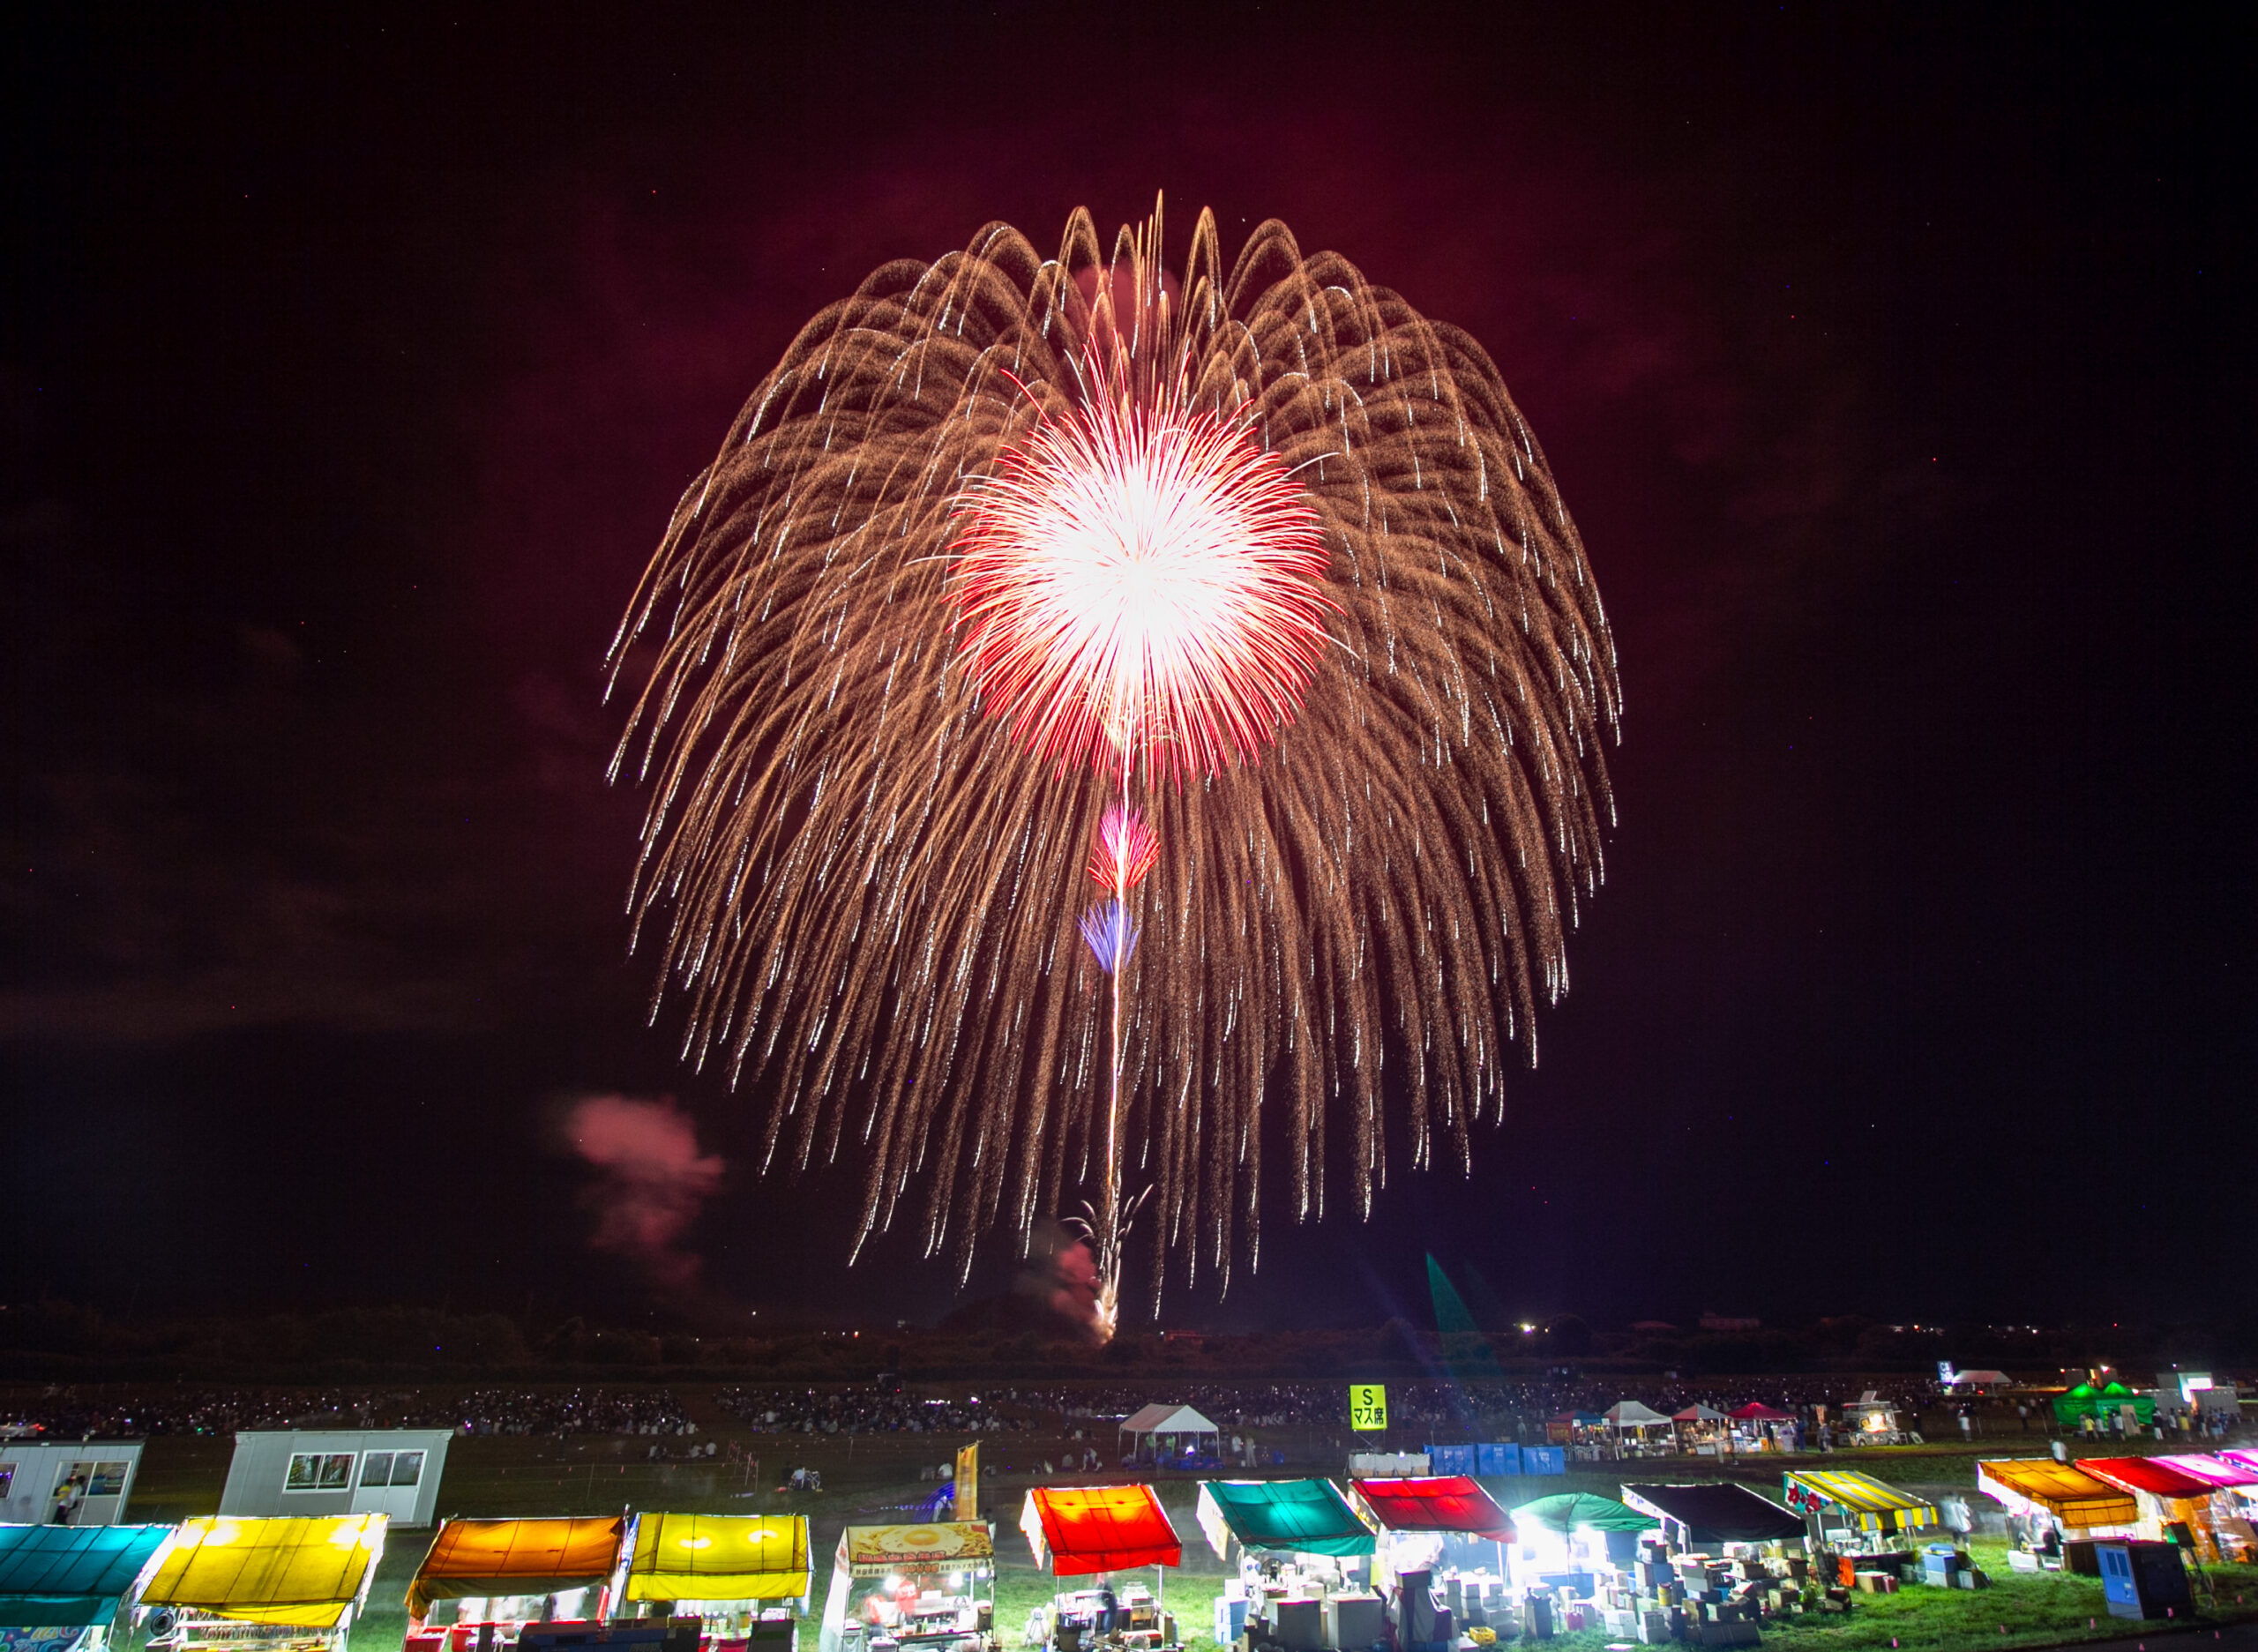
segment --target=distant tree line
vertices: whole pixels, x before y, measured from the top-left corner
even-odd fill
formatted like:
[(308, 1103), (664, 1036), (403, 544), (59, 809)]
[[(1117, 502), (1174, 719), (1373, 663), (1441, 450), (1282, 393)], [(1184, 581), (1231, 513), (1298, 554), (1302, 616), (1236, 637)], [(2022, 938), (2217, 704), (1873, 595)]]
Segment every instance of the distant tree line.
[(80, 1305), (47, 1302), (0, 1307), (0, 1379), (13, 1380), (315, 1380), (662, 1379), (860, 1381), (893, 1372), (907, 1379), (1066, 1379), (1175, 1373), (1275, 1379), (1478, 1379), (1536, 1375), (1566, 1367), (1594, 1374), (1697, 1376), (1846, 1372), (1928, 1373), (1939, 1359), (2033, 1378), (2105, 1364), (2136, 1372), (2174, 1364), (2232, 1369), (2258, 1363), (2258, 1317), (2203, 1326), (2165, 1324), (2006, 1329), (1985, 1327), (1910, 1327), (1843, 1316), (1799, 1326), (1708, 1331), (1649, 1325), (1629, 1329), (1596, 1328), (1572, 1314), (1532, 1327), (1441, 1333), (1397, 1319), (1368, 1328), (1224, 1334), (1130, 1331), (1097, 1348), (1063, 1327), (944, 1322), (940, 1327), (847, 1330), (801, 1327), (755, 1336), (678, 1327), (659, 1331), (594, 1324), (577, 1317), (536, 1324), (508, 1315), (396, 1305), (340, 1308), (319, 1312), (123, 1318)]

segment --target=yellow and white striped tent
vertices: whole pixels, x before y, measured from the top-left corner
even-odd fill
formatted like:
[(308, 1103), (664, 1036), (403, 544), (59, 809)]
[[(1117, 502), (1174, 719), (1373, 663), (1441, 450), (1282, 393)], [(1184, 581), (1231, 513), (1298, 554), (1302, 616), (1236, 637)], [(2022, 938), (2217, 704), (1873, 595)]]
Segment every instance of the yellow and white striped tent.
[(1799, 1470), (1783, 1474), (1783, 1482), (1788, 1505), (1798, 1512), (1831, 1506), (1838, 1508), (1857, 1526), (1866, 1530), (1888, 1533), (1942, 1523), (1933, 1505), (1860, 1471)]

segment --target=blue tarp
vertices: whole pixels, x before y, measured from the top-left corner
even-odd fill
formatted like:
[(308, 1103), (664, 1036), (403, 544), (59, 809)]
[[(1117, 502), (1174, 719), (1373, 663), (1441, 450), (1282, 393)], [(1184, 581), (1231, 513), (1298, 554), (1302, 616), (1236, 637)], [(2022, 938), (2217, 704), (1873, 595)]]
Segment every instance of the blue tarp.
[(1513, 1476), (1524, 1473), (1523, 1447), (1509, 1442), (1447, 1446), (1429, 1445), (1424, 1447), (1430, 1459), (1430, 1472), (1434, 1475)]
[(143, 1526), (70, 1527), (56, 1525), (0, 1525), (0, 1628), (66, 1627), (107, 1623), (171, 1531), (169, 1527)]
[(1566, 1448), (1559, 1446), (1525, 1446), (1520, 1448), (1522, 1472), (1525, 1475), (1564, 1475), (1566, 1471)]

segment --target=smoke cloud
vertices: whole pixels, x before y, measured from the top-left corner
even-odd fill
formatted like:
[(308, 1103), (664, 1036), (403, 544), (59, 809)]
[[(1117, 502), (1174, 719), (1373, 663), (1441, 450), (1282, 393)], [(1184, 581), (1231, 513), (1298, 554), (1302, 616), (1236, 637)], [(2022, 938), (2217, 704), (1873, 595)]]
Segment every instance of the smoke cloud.
[(694, 1121), (669, 1095), (649, 1100), (607, 1094), (573, 1103), (562, 1122), (565, 1142), (577, 1155), (601, 1172), (600, 1180), (583, 1194), (583, 1202), (597, 1215), (593, 1247), (637, 1260), (662, 1287), (684, 1291), (695, 1283), (703, 1259), (681, 1246), (681, 1239), (707, 1199), (717, 1190), (727, 1166), (722, 1156), (699, 1153)]
[(1087, 1241), (1074, 1237), (1053, 1222), (1039, 1229), (1016, 1288), (1021, 1295), (1038, 1300), (1056, 1317), (1080, 1330), (1093, 1341), (1101, 1340), (1097, 1304), (1101, 1281), (1095, 1256)]

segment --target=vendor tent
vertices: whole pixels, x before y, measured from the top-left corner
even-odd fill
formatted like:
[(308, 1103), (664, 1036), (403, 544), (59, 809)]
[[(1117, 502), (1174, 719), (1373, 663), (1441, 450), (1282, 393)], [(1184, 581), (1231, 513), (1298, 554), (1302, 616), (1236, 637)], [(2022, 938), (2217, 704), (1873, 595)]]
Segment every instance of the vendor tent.
[[(899, 1588), (920, 1593), (946, 1581), (953, 1598), (973, 1579), (993, 1580), (995, 1555), (992, 1536), (986, 1521), (968, 1521), (847, 1527), (842, 1532), (836, 1551), (819, 1641), (819, 1652), (838, 1652), (849, 1643), (849, 1609), (856, 1581), (883, 1580), (882, 1593), (891, 1595)], [(988, 1608), (992, 1614), (992, 1587)]]
[(993, 1565), (994, 1549), (990, 1529), (984, 1521), (848, 1527), (842, 1533), (834, 1565), (852, 1577), (864, 1578), (984, 1568)]
[(73, 1628), (109, 1623), (123, 1604), (129, 1604), (172, 1532), (168, 1526), (100, 1526), (81, 1528), (50, 1525), (0, 1525), (0, 1629)]
[(1477, 1536), (1500, 1542), (1512, 1540), (1511, 1521), (1503, 1510), (1477, 1482), (1463, 1475), (1414, 1478), (1354, 1480), (1350, 1489), (1359, 1508), (1382, 1531), (1454, 1534)]
[(1984, 1461), (1977, 1463), (1978, 1489), (2016, 1514), (2042, 1509), (2066, 1527), (2087, 1529), (2131, 1528), (2139, 1516), (2131, 1495), (2070, 1465), (2042, 1458)]
[(2131, 1456), (2107, 1458), (2081, 1458), (2075, 1463), (2078, 1469), (2129, 1491), (2170, 1500), (2208, 1499), (2214, 1487), (2206, 1481), (2155, 1458)]
[(1118, 1440), (1125, 1437), (1124, 1459), (1158, 1460), (1190, 1453), (1217, 1456), (1218, 1426), (1188, 1406), (1153, 1404), (1140, 1409), (1118, 1425)]
[(1513, 1509), (1510, 1517), (1518, 1535), (1537, 1528), (1565, 1534), (1583, 1530), (1635, 1532), (1654, 1529), (1657, 1521), (1616, 1500), (1585, 1493), (1562, 1493), (1538, 1499)]
[(1626, 1484), (1621, 1488), (1624, 1504), (1655, 1519), (1663, 1528), (1672, 1547), (1678, 1549), (1710, 1549), (1719, 1544), (1800, 1540), (1807, 1535), (1802, 1519), (1738, 1483), (1710, 1483), (1686, 1484)]
[(1636, 1401), (1628, 1399), (1619, 1402), (1604, 1413), (1606, 1423), (1611, 1429), (1618, 1431), (1667, 1428), (1671, 1418)]
[(1235, 1537), (1246, 1550), (1293, 1551), (1340, 1557), (1372, 1554), (1375, 1537), (1353, 1512), (1338, 1487), (1327, 1479), (1313, 1478), (1285, 1481), (1201, 1481), (1197, 1507), (1198, 1524), (1219, 1559), (1228, 1558), (1229, 1543)]
[(1182, 1544), (1151, 1486), (1140, 1484), (1099, 1487), (1034, 1487), (1028, 1491), (1020, 1522), (1037, 1565), (1057, 1576), (1084, 1575), (1150, 1566), (1180, 1566)]
[(2258, 1486), (2258, 1465), (2247, 1465), (2235, 1462), (2224, 1456), (2196, 1454), (2158, 1456), (2149, 1461), (2170, 1466), (2218, 1490), (2226, 1490)]
[(2124, 1407), (2133, 1407), (2135, 1423), (2143, 1428), (2154, 1425), (2155, 1402), (2151, 1397), (2135, 1393), (2122, 1383), (2112, 1380), (2098, 1386), (2082, 1381), (2054, 1399), (2052, 1405), (2057, 1423), (2065, 1427), (2075, 1427), (2083, 1417), (2091, 1417), (2104, 1423), (2120, 1415)]
[(1807, 1514), (1832, 1508), (1841, 1511), (1841, 1523), (1886, 1535), (1942, 1523), (1933, 1505), (1860, 1471), (1798, 1470), (1783, 1475), (1784, 1499), (1791, 1510)]
[(2097, 1478), (2133, 1493), (2141, 1515), (2141, 1536), (2152, 1540), (2165, 1540), (2172, 1525), (2183, 1524), (2204, 1559), (2220, 1559), (2212, 1501), (2217, 1490), (2208, 1480), (2152, 1457), (2080, 1458), (2076, 1467)]
[(1712, 1424), (1724, 1421), (1724, 1414), (1705, 1404), (1697, 1402), (1671, 1414), (1671, 1420), (1673, 1424)]
[(748, 1516), (649, 1513), (636, 1515), (625, 1535), (624, 1574), (615, 1594), (618, 1603), (695, 1602), (731, 1603), (807, 1601), (811, 1581), (809, 1523), (805, 1516)]
[(364, 1601), (384, 1546), (388, 1521), (382, 1514), (324, 1517), (236, 1518), (223, 1516), (196, 1518), (183, 1523), (140, 1598), (144, 1607), (168, 1606), (228, 1620), (305, 1628), (343, 1630)]
[[(471, 1598), (545, 1596), (604, 1586), (617, 1566), (625, 1533), (625, 1518), (617, 1517), (451, 1520), (445, 1521), (409, 1586), (406, 1599), (408, 1618), (421, 1623), (437, 1601)], [(587, 1616), (605, 1615), (593, 1606)]]
[(1735, 1409), (1727, 1414), (1732, 1420), (1746, 1422), (1784, 1422), (1795, 1420), (1794, 1414), (1769, 1407), (1759, 1402), (1752, 1402), (1747, 1404)]

